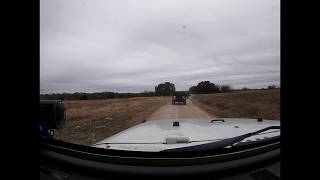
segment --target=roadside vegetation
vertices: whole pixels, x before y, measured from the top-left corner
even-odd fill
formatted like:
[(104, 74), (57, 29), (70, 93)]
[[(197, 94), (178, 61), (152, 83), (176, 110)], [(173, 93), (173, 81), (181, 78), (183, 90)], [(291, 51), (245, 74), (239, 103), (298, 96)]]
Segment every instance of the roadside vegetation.
[(137, 97), (135, 98), (128, 98), (100, 100), (88, 100), (84, 101), (80, 100), (68, 101), (64, 102), (66, 110), (66, 121), (63, 130), (59, 131), (55, 131), (55, 139), (57, 139), (72, 143), (86, 145), (91, 145), (108, 137), (124, 130), (140, 123), (141, 123), (160, 107), (169, 102), (169, 97)]
[(253, 90), (239, 91), (227, 93), (201, 94), (196, 94), (192, 95), (192, 99), (193, 103), (210, 114), (216, 117), (233, 118), (237, 117), (242, 118), (260, 118), (274, 120), (280, 120), (280, 89), (273, 89), (271, 90)]

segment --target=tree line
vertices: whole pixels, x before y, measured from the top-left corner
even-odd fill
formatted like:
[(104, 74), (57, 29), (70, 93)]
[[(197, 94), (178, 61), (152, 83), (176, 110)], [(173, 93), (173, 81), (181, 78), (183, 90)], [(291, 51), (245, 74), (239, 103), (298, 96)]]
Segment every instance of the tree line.
[(135, 93), (125, 93), (109, 92), (105, 92), (85, 93), (80, 92), (72, 93), (62, 93), (44, 94), (40, 94), (40, 99), (43, 100), (80, 100), (97, 99), (101, 99), (120, 98), (141, 97), (148, 97), (155, 96), (154, 92), (144, 91), (145, 92)]
[(155, 87), (155, 95), (160, 96), (168, 96), (173, 94), (174, 91), (175, 93), (175, 85), (173, 83), (169, 82), (164, 82), (166, 83), (161, 83), (156, 86)]
[(195, 86), (190, 87), (189, 90), (192, 94), (205, 94), (214, 93), (229, 92), (233, 90), (230, 85), (217, 85), (209, 81), (201, 81)]
[[(155, 86), (155, 91), (145, 91), (138, 93), (128, 93), (106, 92), (84, 93), (80, 92), (72, 93), (62, 93), (44, 94), (40, 94), (40, 99), (43, 100), (77, 100), (100, 99), (120, 98), (141, 97), (164, 96), (171, 96), (175, 91), (175, 85), (170, 82), (165, 82), (159, 84)], [(201, 81), (197, 85), (189, 87), (189, 90), (186, 90), (187, 93), (196, 94), (222, 93), (230, 92), (235, 91), (241, 91), (254, 90), (244, 87), (241, 89), (234, 89), (229, 85), (218, 85), (213, 83), (209, 81)], [(277, 89), (281, 88), (274, 85), (272, 85), (265, 88), (260, 89), (265, 90)]]

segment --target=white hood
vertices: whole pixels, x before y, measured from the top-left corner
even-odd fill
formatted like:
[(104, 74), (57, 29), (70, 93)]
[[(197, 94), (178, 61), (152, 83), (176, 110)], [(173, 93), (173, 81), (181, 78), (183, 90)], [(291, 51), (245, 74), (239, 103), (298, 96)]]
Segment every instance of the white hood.
[[(227, 118), (211, 118), (209, 119), (176, 119), (162, 120), (148, 121), (130, 128), (93, 145), (93, 147), (111, 149), (137, 151), (150, 151), (157, 152), (162, 150), (183, 147), (198, 145), (221, 140), (226, 138), (230, 138), (249, 133), (271, 126), (280, 126), (280, 120), (264, 120), (258, 123), (257, 119)], [(245, 139), (241, 142), (254, 141), (261, 139), (268, 138), (280, 135), (280, 130), (269, 130)], [(214, 119), (223, 119), (225, 122), (219, 121), (210, 122)], [(179, 126), (173, 126), (173, 122), (179, 122)]]

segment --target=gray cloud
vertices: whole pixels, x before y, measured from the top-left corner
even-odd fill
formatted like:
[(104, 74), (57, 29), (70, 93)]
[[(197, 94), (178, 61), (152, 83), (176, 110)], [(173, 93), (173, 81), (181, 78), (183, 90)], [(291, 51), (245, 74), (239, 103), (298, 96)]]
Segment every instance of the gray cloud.
[(236, 88), (240, 88), (244, 86), (256, 88), (263, 87), (272, 84), (280, 85), (280, 0), (227, 0), (199, 0), (164, 0), (160, 1), (144, 0), (135, 1), (131, 0), (118, 1), (114, 0), (40, 0), (40, 93), (65, 92), (85, 92), (104, 91), (137, 92), (145, 90), (153, 90), (156, 84), (166, 81), (174, 82), (177, 89), (185, 90), (203, 80), (209, 80), (218, 84), (228, 84)]

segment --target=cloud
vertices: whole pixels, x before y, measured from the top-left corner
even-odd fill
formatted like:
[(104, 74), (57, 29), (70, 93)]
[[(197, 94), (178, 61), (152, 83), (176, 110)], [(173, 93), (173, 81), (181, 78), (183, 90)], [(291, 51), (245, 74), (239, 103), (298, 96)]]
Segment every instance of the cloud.
[(127, 0), (122, 1), (110, 0), (40, 0), (40, 85), (41, 93), (64, 92), (83, 92), (104, 91), (137, 92), (145, 90), (153, 90), (155, 85), (162, 82), (169, 81), (175, 83), (177, 89), (186, 89), (202, 80), (209, 80), (215, 83), (229, 84), (234, 87), (265, 87), (271, 84), (279, 84), (280, 78), (280, 1), (271, 0), (254, 1), (256, 0), (230, 1), (220, 0), (216, 1), (206, 0), (197, 1), (187, 0), (164, 0), (160, 1), (144, 0), (137, 1)]

